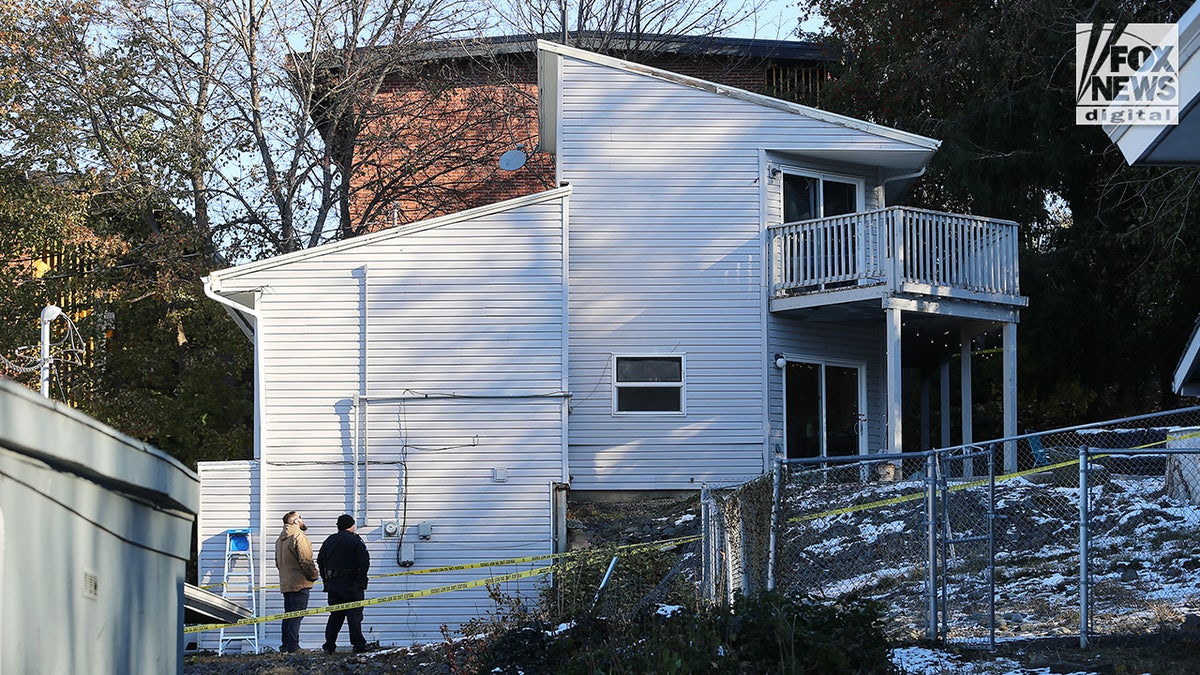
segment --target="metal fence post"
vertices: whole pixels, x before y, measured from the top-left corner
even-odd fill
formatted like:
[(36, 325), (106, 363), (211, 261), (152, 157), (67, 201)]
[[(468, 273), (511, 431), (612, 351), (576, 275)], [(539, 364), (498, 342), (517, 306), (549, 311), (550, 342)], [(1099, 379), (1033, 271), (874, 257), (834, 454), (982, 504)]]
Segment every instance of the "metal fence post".
[(715, 602), (716, 593), (715, 584), (713, 545), (714, 536), (712, 520), (712, 513), (711, 496), (707, 485), (701, 485), (701, 521), (702, 539), (701, 543), (702, 559), (702, 591), (704, 595), (704, 600), (711, 604)]
[(1079, 548), (1080, 638), (1080, 648), (1088, 648), (1089, 605), (1088, 556), (1089, 515), (1088, 494), (1088, 454), (1086, 446), (1079, 446), (1079, 511), (1080, 515), (1079, 532)]
[(995, 522), (997, 518), (995, 489), (996, 483), (996, 474), (995, 470), (997, 445), (991, 443), (988, 447), (987, 459), (988, 471), (988, 511), (987, 534), (987, 560), (989, 623), (989, 648), (995, 648), (996, 636), (996, 591), (995, 574), (996, 570), (995, 557)]
[(767, 569), (766, 588), (769, 592), (774, 589), (777, 537), (777, 530), (779, 526), (779, 518), (781, 507), (783, 458), (777, 454), (775, 458), (772, 503), (769, 537), (768, 564)]
[(937, 541), (936, 532), (937, 524), (936, 501), (936, 478), (935, 473), (936, 463), (933, 453), (928, 453), (926, 460), (926, 513), (927, 523), (928, 607), (928, 639), (932, 641), (937, 640), (938, 632), (937, 601), (938, 588), (937, 577)]

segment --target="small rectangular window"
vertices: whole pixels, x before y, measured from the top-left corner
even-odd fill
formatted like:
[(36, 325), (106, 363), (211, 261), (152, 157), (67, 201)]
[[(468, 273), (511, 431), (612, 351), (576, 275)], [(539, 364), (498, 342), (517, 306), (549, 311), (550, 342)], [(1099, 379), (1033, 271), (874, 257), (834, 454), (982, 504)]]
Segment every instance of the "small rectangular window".
[(667, 356), (614, 356), (614, 413), (673, 413), (680, 414), (684, 413), (683, 382), (683, 355)]

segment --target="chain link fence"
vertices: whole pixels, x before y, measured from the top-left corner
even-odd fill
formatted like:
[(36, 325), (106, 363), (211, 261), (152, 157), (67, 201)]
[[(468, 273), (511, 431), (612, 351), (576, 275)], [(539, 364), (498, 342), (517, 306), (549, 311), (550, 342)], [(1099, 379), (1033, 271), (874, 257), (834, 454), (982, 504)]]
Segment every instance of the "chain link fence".
[(737, 592), (746, 595), (768, 588), (767, 572), (771, 567), (772, 540), (771, 519), (774, 497), (772, 475), (762, 475), (723, 485), (704, 484), (701, 491), (702, 529), (702, 599), (711, 603), (730, 603)]
[(1200, 407), (919, 453), (781, 461), (775, 474), (737, 487), (704, 490), (706, 597), (717, 602), (762, 587), (834, 600), (850, 594), (875, 600), (884, 607), (889, 634), (899, 640), (930, 638), (965, 644), (993, 644), (999, 639), (1078, 635), (1084, 645), (1090, 636), (1135, 634), (1175, 627), (1200, 611)]
[(1180, 415), (1175, 424), (1162, 424), (1125, 443), (1088, 442), (1084, 455), (1089, 470), (1079, 475), (1087, 486), (1083, 512), (1087, 526), (1080, 536), (1089, 554), (1083, 559), (1082, 573), (1088, 581), (1080, 608), (1090, 634), (1137, 633), (1182, 625), (1189, 615), (1194, 623), (1200, 612), (1200, 417)]

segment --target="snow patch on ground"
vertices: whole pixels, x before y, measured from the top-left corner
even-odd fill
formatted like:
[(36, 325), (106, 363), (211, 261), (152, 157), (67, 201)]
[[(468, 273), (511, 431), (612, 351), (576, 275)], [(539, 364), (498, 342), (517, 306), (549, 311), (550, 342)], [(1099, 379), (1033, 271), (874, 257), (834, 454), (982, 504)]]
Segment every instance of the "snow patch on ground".
[[(964, 661), (953, 655), (943, 651), (919, 647), (906, 647), (893, 649), (891, 659), (903, 675), (1061, 675), (1048, 668), (1026, 668), (1013, 661), (1003, 658), (982, 662)], [(1089, 671), (1076, 671), (1062, 675), (1100, 675)]]

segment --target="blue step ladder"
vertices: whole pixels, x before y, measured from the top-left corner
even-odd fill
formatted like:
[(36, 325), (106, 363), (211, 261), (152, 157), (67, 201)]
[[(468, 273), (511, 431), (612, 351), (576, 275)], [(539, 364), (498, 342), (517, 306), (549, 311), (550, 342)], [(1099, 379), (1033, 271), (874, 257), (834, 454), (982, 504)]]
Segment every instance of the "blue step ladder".
[[(254, 584), (255, 580), (250, 528), (227, 529), (222, 590), (222, 597), (249, 610), (253, 616), (258, 617)], [(259, 624), (221, 628), (217, 655), (224, 655), (226, 648), (235, 641), (243, 642), (241, 650), (244, 654), (247, 645), (255, 654), (259, 653)]]

